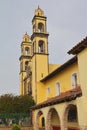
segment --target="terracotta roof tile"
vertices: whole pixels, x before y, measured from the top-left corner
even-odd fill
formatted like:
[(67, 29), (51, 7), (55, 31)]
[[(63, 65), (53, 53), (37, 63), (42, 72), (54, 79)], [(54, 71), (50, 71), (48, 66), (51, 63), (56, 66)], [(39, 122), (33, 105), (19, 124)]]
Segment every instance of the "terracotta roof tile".
[(75, 46), (70, 50), (69, 49), (68, 54), (74, 54), (74, 55), (79, 53), (80, 52), (85, 48), (87, 48), (87, 37), (84, 38), (84, 39)]
[(78, 97), (82, 96), (82, 92), (80, 87), (79, 86), (73, 89), (62, 93), (58, 96), (51, 98), (50, 98), (47, 100), (43, 102), (32, 107), (33, 111), (34, 109), (38, 109), (44, 107), (50, 106), (56, 104), (62, 103), (63, 102), (67, 102), (73, 100), (74, 100)]

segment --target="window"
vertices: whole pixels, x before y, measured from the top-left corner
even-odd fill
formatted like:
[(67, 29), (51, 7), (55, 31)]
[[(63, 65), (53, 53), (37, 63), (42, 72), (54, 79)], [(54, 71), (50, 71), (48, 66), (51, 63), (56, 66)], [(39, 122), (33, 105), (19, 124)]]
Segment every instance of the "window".
[(72, 86), (75, 87), (77, 86), (77, 73), (73, 73), (72, 76)]
[(25, 70), (27, 70), (28, 65), (28, 61), (26, 61), (25, 64)]
[(40, 40), (38, 44), (38, 52), (40, 53), (44, 53), (44, 41)]
[(60, 94), (60, 83), (58, 81), (56, 84), (56, 96)]
[(50, 88), (48, 86), (47, 91), (47, 99), (49, 97), (50, 93)]
[(28, 47), (25, 48), (25, 53), (26, 55), (30, 53), (30, 48)]
[(38, 32), (44, 32), (44, 27), (43, 23), (39, 23), (38, 26)]

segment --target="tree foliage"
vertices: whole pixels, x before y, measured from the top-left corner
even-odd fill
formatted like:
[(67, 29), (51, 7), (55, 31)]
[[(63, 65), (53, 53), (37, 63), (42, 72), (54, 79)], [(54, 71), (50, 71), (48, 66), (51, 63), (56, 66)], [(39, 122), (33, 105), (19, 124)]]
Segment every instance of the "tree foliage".
[(0, 97), (0, 113), (4, 113), (2, 114), (7, 113), (28, 113), (31, 106), (32, 107), (35, 103), (33, 99), (32, 96), (27, 95), (21, 96), (15, 96), (11, 94), (6, 94), (1, 96)]
[(19, 126), (20, 125), (15, 124), (12, 126), (12, 130), (21, 130)]

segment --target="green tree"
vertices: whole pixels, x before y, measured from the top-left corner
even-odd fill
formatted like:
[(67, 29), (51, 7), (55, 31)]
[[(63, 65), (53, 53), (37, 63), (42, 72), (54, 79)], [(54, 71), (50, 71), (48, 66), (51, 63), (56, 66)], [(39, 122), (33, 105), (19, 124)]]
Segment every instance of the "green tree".
[(0, 97), (0, 113), (4, 114), (5, 113), (29, 113), (30, 107), (33, 107), (31, 106), (35, 105), (35, 103), (32, 97), (32, 96), (27, 95), (21, 96), (15, 96), (11, 94), (6, 94), (1, 96)]
[(16, 124), (12, 126), (12, 130), (21, 130), (19, 126), (19, 125)]

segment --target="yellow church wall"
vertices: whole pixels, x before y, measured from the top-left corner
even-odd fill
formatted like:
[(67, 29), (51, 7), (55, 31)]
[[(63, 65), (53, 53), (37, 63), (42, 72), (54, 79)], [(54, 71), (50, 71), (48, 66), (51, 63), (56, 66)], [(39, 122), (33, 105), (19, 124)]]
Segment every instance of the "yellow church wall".
[[(43, 93), (43, 89), (41, 88), (39, 88), (39, 90), (38, 89), (38, 81), (48, 74), (48, 66), (47, 68), (48, 62), (47, 64), (48, 60), (46, 55), (41, 56), (43, 55), (37, 55), (33, 57), (32, 64), (32, 71), (33, 69), (32, 74), (32, 90), (34, 90), (32, 93), (33, 98), (34, 96), (35, 101), (38, 100), (37, 94), (38, 96), (38, 91), (39, 91), (40, 95), (42, 90)], [(42, 101), (42, 98), (38, 99)], [(37, 60), (39, 62), (36, 62), (36, 58)]]
[(37, 74), (37, 81), (39, 81), (48, 74), (48, 57), (45, 55), (41, 56), (43, 55), (37, 55), (36, 58), (38, 61), (36, 64), (36, 70), (38, 71)]
[(59, 64), (49, 64), (49, 73), (50, 73), (56, 69), (61, 65)]
[[(38, 102), (41, 102), (48, 99), (49, 98), (56, 96), (56, 83), (59, 82), (60, 84), (60, 91), (61, 93), (69, 90), (73, 88), (72, 83), (72, 74), (76, 72), (77, 74), (78, 72), (78, 67), (77, 62), (75, 63), (71, 65), (69, 65), (71, 66), (65, 69), (60, 73), (51, 78), (42, 84), (44, 84), (44, 86), (45, 92), (43, 93), (42, 94), (40, 89), (38, 91), (38, 97), (41, 97), (41, 94), (43, 98), (44, 97), (46, 98), (41, 99), (43, 100), (39, 99), (38, 98)], [(47, 88), (50, 88), (50, 92), (48, 96), (47, 94)], [(79, 75), (78, 78), (78, 84), (80, 84), (79, 79)], [(41, 85), (40, 86), (42, 89)]]
[(79, 72), (81, 85), (82, 90), (83, 94), (83, 96), (87, 96), (87, 59), (86, 61), (87, 55), (87, 48), (85, 49), (81, 52), (78, 54), (78, 60)]
[(47, 100), (46, 99), (46, 93), (44, 84), (40, 82), (37, 82), (37, 104), (42, 102), (43, 101)]
[[(20, 69), (20, 94), (23, 95), (24, 95), (24, 79), (26, 76), (25, 66), (25, 62), (26, 60), (24, 58), (22, 61), (21, 59), (20, 66), (21, 66)], [(21, 63), (22, 63), (22, 64), (21, 65)], [(22, 71), (23, 71), (23, 72), (22, 73)]]
[(21, 95), (24, 95), (24, 79), (23, 81), (24, 78), (22, 77), (26, 77), (23, 75), (27, 75), (25, 73), (21, 73), (20, 76), (20, 91)]
[(78, 97), (76, 104), (77, 102), (77, 106), (78, 118), (78, 122), (80, 126), (80, 127), (85, 126), (87, 126), (87, 98), (83, 96), (79, 98)]
[(22, 81), (23, 77), (21, 73), (20, 75), (20, 93), (22, 96), (23, 92), (23, 79)]
[(32, 71), (33, 69), (32, 74), (32, 88), (33, 92), (32, 90), (32, 95), (35, 101), (36, 101), (36, 97), (37, 99), (36, 94), (37, 91), (36, 86), (36, 69), (35, 65), (36, 57), (33, 57), (32, 60)]
[(87, 126), (87, 59), (86, 61), (87, 53), (87, 48), (85, 49), (78, 54), (78, 63), (79, 73), (80, 81), (82, 92), (82, 97), (77, 100), (78, 107), (79, 125), (80, 123), (81, 127), (83, 126)]

